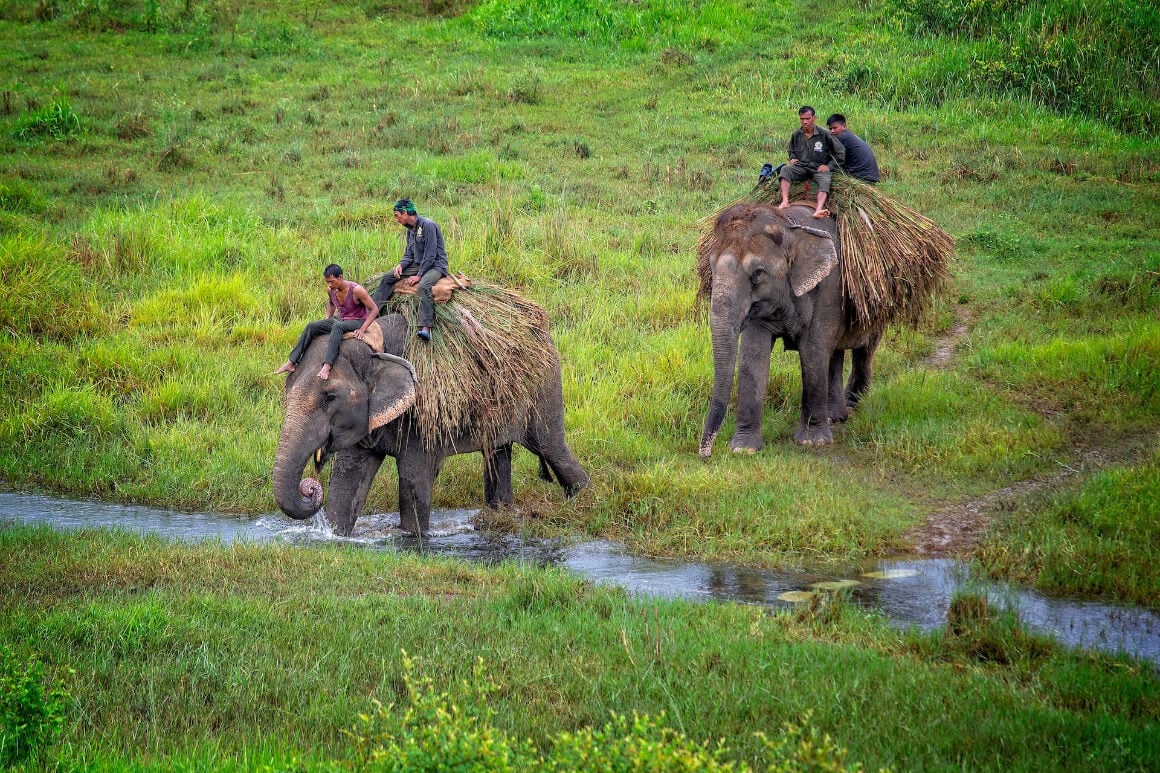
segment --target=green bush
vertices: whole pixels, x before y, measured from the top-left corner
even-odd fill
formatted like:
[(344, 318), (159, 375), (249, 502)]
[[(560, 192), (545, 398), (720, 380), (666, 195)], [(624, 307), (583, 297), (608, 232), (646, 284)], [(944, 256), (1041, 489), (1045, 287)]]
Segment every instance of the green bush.
[(63, 726), (68, 696), (61, 688), (46, 690), (42, 666), (34, 656), (26, 661), (19, 658), (7, 647), (0, 647), (0, 767), (8, 767), (25, 761), (51, 741)]

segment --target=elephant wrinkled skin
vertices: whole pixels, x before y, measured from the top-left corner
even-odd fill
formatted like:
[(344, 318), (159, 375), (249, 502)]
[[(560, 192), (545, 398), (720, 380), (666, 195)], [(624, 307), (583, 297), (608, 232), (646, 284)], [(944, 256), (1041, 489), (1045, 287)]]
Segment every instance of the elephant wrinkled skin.
[[(795, 440), (803, 445), (824, 445), (833, 441), (830, 423), (844, 421), (870, 385), (873, 356), (882, 332), (882, 326), (861, 326), (848, 322), (841, 286), (840, 248), (833, 218), (814, 219), (811, 207), (794, 205), (783, 211), (769, 205), (739, 204), (724, 211), (717, 219), (708, 249), (712, 274), (710, 320), (714, 368), (714, 387), (700, 445), (700, 455), (708, 458), (724, 419), (736, 370), (738, 385), (736, 430), (730, 445), (735, 452), (754, 452), (762, 448), (761, 413), (769, 377), (770, 359), (774, 341), (781, 337), (785, 349), (799, 351), (802, 382), (801, 417)], [(852, 350), (850, 378), (843, 390), (844, 351)]]
[(569, 497), (588, 484), (590, 479), (565, 443), (561, 378), (558, 359), (545, 371), (530, 403), (512, 406), (505, 431), (485, 444), (478, 437), (458, 436), (445, 443), (433, 444), (420, 435), (407, 413), (417, 397), (413, 366), (401, 357), (408, 330), (402, 315), (392, 314), (375, 321), (383, 330), (385, 354), (376, 354), (362, 341), (346, 340), (327, 380), (317, 378), (327, 341), (316, 338), (294, 372), (288, 375), (285, 388), (285, 415), (272, 476), (275, 498), (281, 510), (294, 519), (312, 518), (322, 503), (321, 487), (312, 479), (302, 479), (302, 471), (313, 458), (317, 466), (334, 457), (325, 512), (327, 520), (338, 534), (349, 535), (364, 505), (373, 480), (386, 455), (396, 458), (401, 528), (414, 534), (428, 530), (433, 483), (446, 456), (483, 450), (485, 501), (491, 507), (512, 504), (511, 467), (512, 443), (519, 443), (540, 457), (541, 476), (551, 481), (551, 472)]

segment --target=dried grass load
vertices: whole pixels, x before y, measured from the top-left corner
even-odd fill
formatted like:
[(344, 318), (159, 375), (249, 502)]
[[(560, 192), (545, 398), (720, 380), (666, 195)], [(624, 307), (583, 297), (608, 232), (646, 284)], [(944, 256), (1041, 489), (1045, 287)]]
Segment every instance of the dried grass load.
[[(554, 367), (559, 357), (549, 335), (547, 314), (543, 308), (516, 293), (496, 285), (473, 280), (471, 288), (458, 290), (447, 303), (436, 304), (432, 339), (428, 344), (410, 335), (403, 356), (414, 365), (418, 379), (417, 396), (411, 415), (429, 446), (450, 445), (456, 436), (470, 435), (481, 438), (485, 449), (494, 448), (494, 439), (518, 411), (524, 413), (535, 402), (547, 368)], [(403, 315), (411, 332), (417, 329), (418, 295), (394, 294), (381, 313), (397, 312)], [(367, 281), (368, 292), (373, 293), (381, 274)]]
[[(841, 248), (842, 290), (853, 322), (868, 324), (903, 323), (916, 327), (934, 296), (943, 289), (949, 277), (949, 262), (954, 250), (954, 239), (926, 217), (890, 198), (873, 186), (846, 175), (835, 175), (827, 205), (834, 214)], [(703, 221), (696, 268), (699, 280), (698, 298), (710, 298), (712, 280), (709, 259), (712, 229), (720, 212)], [(733, 204), (746, 202), (775, 205), (781, 200), (776, 180), (757, 187)], [(791, 201), (804, 199), (805, 185), (800, 183), (791, 188)]]

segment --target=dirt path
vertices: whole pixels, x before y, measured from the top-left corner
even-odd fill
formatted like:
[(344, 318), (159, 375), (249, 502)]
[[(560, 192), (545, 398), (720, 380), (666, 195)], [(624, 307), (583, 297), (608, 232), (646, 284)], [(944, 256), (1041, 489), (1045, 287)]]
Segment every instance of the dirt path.
[(957, 322), (946, 336), (935, 339), (935, 348), (933, 352), (925, 361), (927, 365), (937, 368), (945, 368), (949, 366), (957, 350), (958, 342), (970, 330), (971, 314), (967, 306), (963, 305), (955, 305), (954, 310)]

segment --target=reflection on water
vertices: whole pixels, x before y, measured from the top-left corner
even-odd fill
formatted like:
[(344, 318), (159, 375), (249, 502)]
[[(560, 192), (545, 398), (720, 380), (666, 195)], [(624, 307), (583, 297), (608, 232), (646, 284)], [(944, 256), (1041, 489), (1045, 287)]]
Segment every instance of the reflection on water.
[(48, 525), (58, 529), (118, 528), (187, 541), (210, 540), (260, 542), (280, 541), (306, 545), (345, 543), (383, 549), (415, 551), (486, 563), (516, 561), (538, 565), (558, 565), (594, 582), (620, 586), (633, 593), (658, 597), (745, 602), (779, 608), (788, 604), (778, 598), (793, 591), (808, 591), (815, 584), (856, 579), (849, 592), (856, 604), (880, 610), (897, 624), (932, 629), (943, 624), (953, 594), (963, 588), (985, 592), (994, 606), (1015, 608), (1026, 628), (1051, 635), (1066, 644), (1132, 654), (1160, 664), (1160, 616), (1146, 609), (1049, 597), (1028, 590), (978, 582), (953, 560), (881, 560), (836, 574), (754, 569), (638, 557), (626, 553), (618, 544), (598, 541), (574, 544), (474, 531), (474, 510), (445, 510), (432, 513), (432, 531), (421, 540), (399, 531), (397, 514), (378, 514), (359, 518), (353, 537), (336, 537), (321, 518), (297, 522), (278, 514), (253, 519), (210, 513), (185, 513), (135, 506), (69, 501), (40, 496), (0, 493), (0, 521)]

